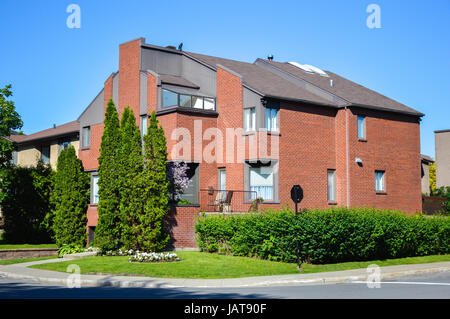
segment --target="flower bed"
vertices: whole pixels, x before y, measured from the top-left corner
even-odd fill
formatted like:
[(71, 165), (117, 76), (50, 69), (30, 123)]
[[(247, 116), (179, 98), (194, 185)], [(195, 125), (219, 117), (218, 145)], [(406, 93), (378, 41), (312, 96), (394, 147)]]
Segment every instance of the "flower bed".
[(141, 252), (137, 250), (135, 251), (131, 249), (127, 250), (123, 250), (119, 249), (118, 251), (111, 251), (111, 250), (98, 254), (104, 256), (130, 256), (129, 261), (132, 262), (164, 262), (181, 261), (177, 254), (173, 253), (165, 253), (145, 252)]

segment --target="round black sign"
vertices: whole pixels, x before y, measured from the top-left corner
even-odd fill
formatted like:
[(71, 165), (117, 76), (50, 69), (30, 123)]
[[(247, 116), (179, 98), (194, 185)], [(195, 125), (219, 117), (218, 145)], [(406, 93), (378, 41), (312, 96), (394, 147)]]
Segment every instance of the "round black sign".
[(302, 201), (303, 197), (303, 190), (300, 185), (294, 185), (291, 190), (291, 198), (294, 202), (295, 203), (299, 203)]

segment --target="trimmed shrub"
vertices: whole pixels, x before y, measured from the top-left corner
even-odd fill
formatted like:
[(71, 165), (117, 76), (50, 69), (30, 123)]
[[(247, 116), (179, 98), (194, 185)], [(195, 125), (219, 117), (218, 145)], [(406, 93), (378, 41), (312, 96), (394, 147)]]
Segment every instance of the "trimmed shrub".
[(399, 211), (381, 210), (366, 208), (336, 208), (324, 210), (309, 210), (299, 213), (298, 222), (293, 211), (289, 209), (233, 216), (204, 216), (197, 221), (195, 228), (198, 246), (204, 251), (228, 253), (233, 255), (255, 257), (277, 261), (292, 262), (296, 261), (296, 237), (298, 232), (301, 261), (317, 264), (408, 257), (450, 253), (450, 218), (441, 216), (435, 217), (420, 215), (407, 215)]

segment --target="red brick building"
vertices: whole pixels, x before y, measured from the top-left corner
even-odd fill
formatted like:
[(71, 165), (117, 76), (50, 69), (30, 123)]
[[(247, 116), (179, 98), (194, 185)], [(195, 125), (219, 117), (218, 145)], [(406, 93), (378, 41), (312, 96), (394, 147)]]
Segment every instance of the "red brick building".
[(169, 160), (189, 162), (190, 185), (183, 195), (185, 205), (172, 205), (169, 219), (172, 226), (174, 247), (195, 247), (193, 227), (199, 211), (228, 211), (239, 212), (248, 211), (256, 197), (264, 198), (259, 208), (278, 208), (286, 204), (291, 206), (290, 189), (295, 184), (300, 184), (305, 192), (301, 207), (310, 208), (322, 208), (338, 206), (358, 207), (363, 206), (398, 209), (411, 213), (421, 210), (420, 124), (422, 113), (330, 72), (292, 62), (284, 63), (261, 59), (248, 63), (182, 51), (171, 46), (163, 47), (148, 44), (141, 38), (119, 45), (119, 70), (108, 77), (102, 90), (78, 119), (80, 126), (80, 146), (79, 155), (86, 171), (90, 171), (92, 176), (92, 195), (88, 213), (88, 228), (92, 237), (97, 221), (97, 161), (103, 128), (104, 111), (108, 100), (113, 99), (120, 113), (128, 105), (133, 109), (141, 128), (146, 126), (149, 113), (155, 111), (167, 137)]

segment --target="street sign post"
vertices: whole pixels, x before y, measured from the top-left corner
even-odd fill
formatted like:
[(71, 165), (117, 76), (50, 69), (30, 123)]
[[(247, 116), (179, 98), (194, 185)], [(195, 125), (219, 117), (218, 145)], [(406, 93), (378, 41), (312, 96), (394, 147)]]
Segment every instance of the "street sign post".
[[(298, 203), (302, 202), (303, 196), (303, 190), (300, 185), (294, 185), (291, 190), (291, 198), (295, 204), (296, 217), (297, 225), (298, 223)], [(300, 269), (299, 250), (298, 232), (296, 232), (296, 254), (297, 268)]]

